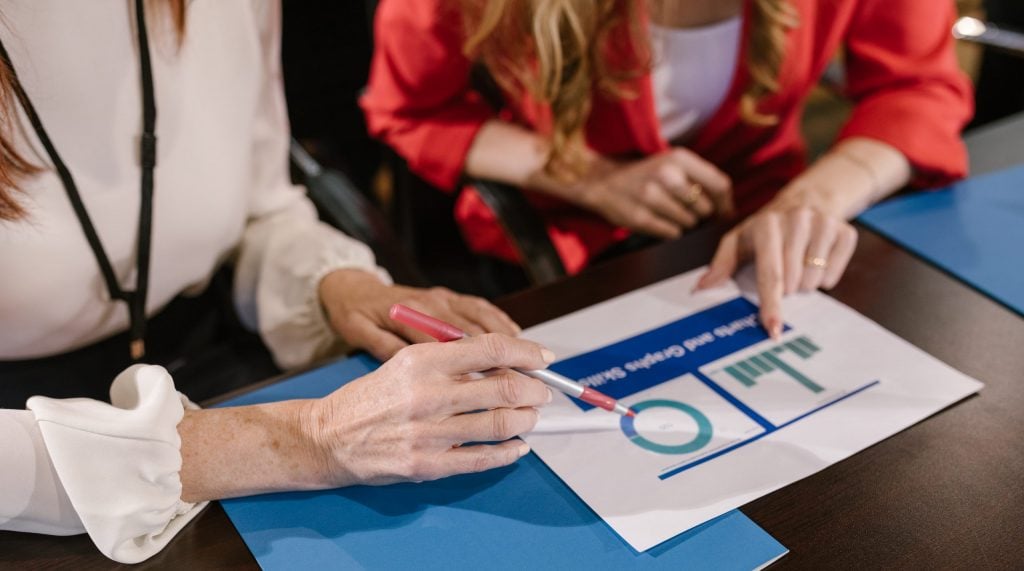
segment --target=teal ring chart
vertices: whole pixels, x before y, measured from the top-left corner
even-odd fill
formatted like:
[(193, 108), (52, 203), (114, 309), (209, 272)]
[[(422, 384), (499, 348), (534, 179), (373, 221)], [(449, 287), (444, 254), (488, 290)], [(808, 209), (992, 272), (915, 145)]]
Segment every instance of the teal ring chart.
[(696, 422), (699, 430), (692, 440), (682, 444), (674, 445), (660, 444), (647, 439), (637, 433), (634, 425), (635, 421), (634, 417), (622, 416), (620, 422), (621, 430), (633, 443), (647, 450), (662, 454), (684, 454), (697, 451), (709, 443), (712, 437), (712, 426), (710, 420), (696, 408), (680, 402), (662, 399), (644, 401), (630, 406), (631, 409), (638, 414), (644, 410), (654, 408), (672, 408), (683, 412), (691, 416)]

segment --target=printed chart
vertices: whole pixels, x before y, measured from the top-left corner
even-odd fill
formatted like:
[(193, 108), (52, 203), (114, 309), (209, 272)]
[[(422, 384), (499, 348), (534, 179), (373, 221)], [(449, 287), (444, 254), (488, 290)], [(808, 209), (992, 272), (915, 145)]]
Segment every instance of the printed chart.
[[(696, 374), (687, 373), (664, 383), (625, 398), (621, 400), (637, 413), (634, 418), (622, 417), (618, 419), (619, 436), (613, 446), (606, 442), (606, 451), (638, 467), (653, 478), (699, 463), (723, 451), (753, 440), (765, 433), (765, 429), (742, 410), (723, 397)], [(609, 416), (603, 411), (596, 410), (585, 413), (589, 416)]]
[[(636, 418), (620, 418), (619, 431), (634, 448), (657, 458), (634, 460), (652, 467), (652, 475), (664, 480), (751, 443), (878, 384), (878, 380), (836, 373), (819, 342), (787, 325), (782, 342), (773, 342), (757, 324), (755, 305), (743, 298), (736, 298), (643, 334), (554, 365), (553, 369), (619, 398), (637, 413)], [(604, 415), (581, 401), (572, 401), (587, 414)], [(641, 344), (657, 351), (637, 352), (632, 346)], [(638, 358), (623, 360), (629, 354)]]
[(712, 440), (713, 428), (709, 419), (698, 409), (686, 403), (665, 399), (651, 399), (632, 405), (632, 410), (638, 414), (644, 413), (641, 422), (652, 417), (648, 411), (665, 412), (657, 409), (668, 409), (677, 415), (682, 414), (697, 425), (695, 430), (682, 428), (686, 423), (667, 415), (659, 415), (655, 432), (681, 437), (679, 442), (664, 443), (638, 433), (636, 425), (637, 418), (625, 416), (620, 419), (622, 433), (634, 444), (646, 450), (661, 454), (685, 454), (699, 451)]
[(757, 307), (736, 286), (691, 294), (699, 273), (691, 272), (531, 329), (523, 334), (564, 356), (550, 368), (612, 396), (638, 413), (626, 419), (561, 395), (543, 409), (536, 429), (524, 437), (535, 453), (636, 550), (645, 550), (677, 534), (826, 467), (921, 420), (977, 390), (982, 385), (947, 366), (831, 298), (817, 292), (788, 297), (784, 305), (785, 327), (779, 340), (770, 339), (758, 322)]

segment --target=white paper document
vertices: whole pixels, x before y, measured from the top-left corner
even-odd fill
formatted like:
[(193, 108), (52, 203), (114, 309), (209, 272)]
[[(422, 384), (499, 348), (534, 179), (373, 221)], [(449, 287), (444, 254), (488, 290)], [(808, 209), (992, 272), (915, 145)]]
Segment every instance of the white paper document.
[(714, 290), (691, 293), (701, 270), (696, 270), (529, 329), (523, 335), (552, 349), (561, 359), (550, 368), (618, 399), (635, 410), (636, 418), (624, 418), (559, 394), (544, 410), (536, 429), (524, 437), (539, 457), (636, 550), (643, 551), (704, 522), (823, 469), (978, 391), (982, 386), (837, 301), (819, 292), (795, 295), (784, 300), (785, 330), (780, 341), (772, 341), (759, 325), (753, 286), (732, 284)]

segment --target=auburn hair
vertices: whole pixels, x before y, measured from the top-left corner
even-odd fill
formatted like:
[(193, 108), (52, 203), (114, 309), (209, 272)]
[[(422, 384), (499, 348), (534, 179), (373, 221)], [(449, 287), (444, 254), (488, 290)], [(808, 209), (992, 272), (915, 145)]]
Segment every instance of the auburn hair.
[[(651, 50), (640, 21), (640, 0), (461, 0), (461, 14), (466, 37), (463, 47), (465, 55), (482, 63), (502, 88), (512, 92), (525, 92), (550, 107), (552, 117), (551, 150), (547, 170), (556, 175), (571, 176), (580, 170), (583, 145), (583, 132), (591, 107), (594, 89), (617, 98), (635, 96), (628, 83), (650, 70), (652, 61)], [(784, 55), (787, 30), (797, 25), (797, 13), (787, 0), (750, 0), (752, 4), (750, 28), (744, 64), (751, 78), (740, 100), (740, 115), (748, 124), (769, 127), (777, 122), (777, 118), (758, 109), (764, 98), (779, 91), (779, 76)]]
[[(19, 153), (13, 141), (15, 134), (20, 128), (17, 109), (18, 99), (14, 85), (14, 73), (6, 61), (0, 60), (0, 220), (15, 220), (24, 216), (26, 212), (22, 204), (18, 201), (19, 185), (25, 178), (36, 174), (43, 169)], [(169, 18), (179, 42), (183, 39), (185, 30), (185, 0), (145, 0), (156, 9), (149, 12), (159, 12), (159, 18)]]

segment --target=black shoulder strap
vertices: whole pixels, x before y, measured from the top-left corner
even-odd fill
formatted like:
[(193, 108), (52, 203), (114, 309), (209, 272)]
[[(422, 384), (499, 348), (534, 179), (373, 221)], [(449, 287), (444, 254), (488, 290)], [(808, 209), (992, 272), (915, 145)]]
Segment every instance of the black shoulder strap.
[(143, 131), (140, 139), (141, 193), (137, 254), (137, 282), (134, 292), (122, 289), (96, 230), (88, 213), (72, 175), (57, 151), (38, 114), (21, 83), (5, 46), (0, 40), (0, 56), (10, 72), (15, 93), (65, 189), (67, 195), (101, 272), (111, 299), (124, 301), (128, 305), (130, 314), (131, 355), (133, 360), (141, 359), (145, 352), (144, 340), (146, 324), (145, 308), (148, 289), (152, 223), (152, 201), (156, 160), (156, 108), (148, 39), (145, 23), (144, 0), (135, 0), (135, 7), (143, 106)]
[(136, 288), (128, 300), (131, 316), (131, 353), (134, 360), (141, 359), (145, 352), (144, 342), (146, 321), (146, 305), (150, 268), (152, 224), (152, 202), (157, 151), (157, 140), (155, 132), (156, 116), (156, 108), (147, 29), (145, 19), (144, 0), (136, 0), (136, 29), (137, 27), (143, 110), (143, 130), (140, 140), (141, 184), (141, 196), (138, 234), (137, 275)]

